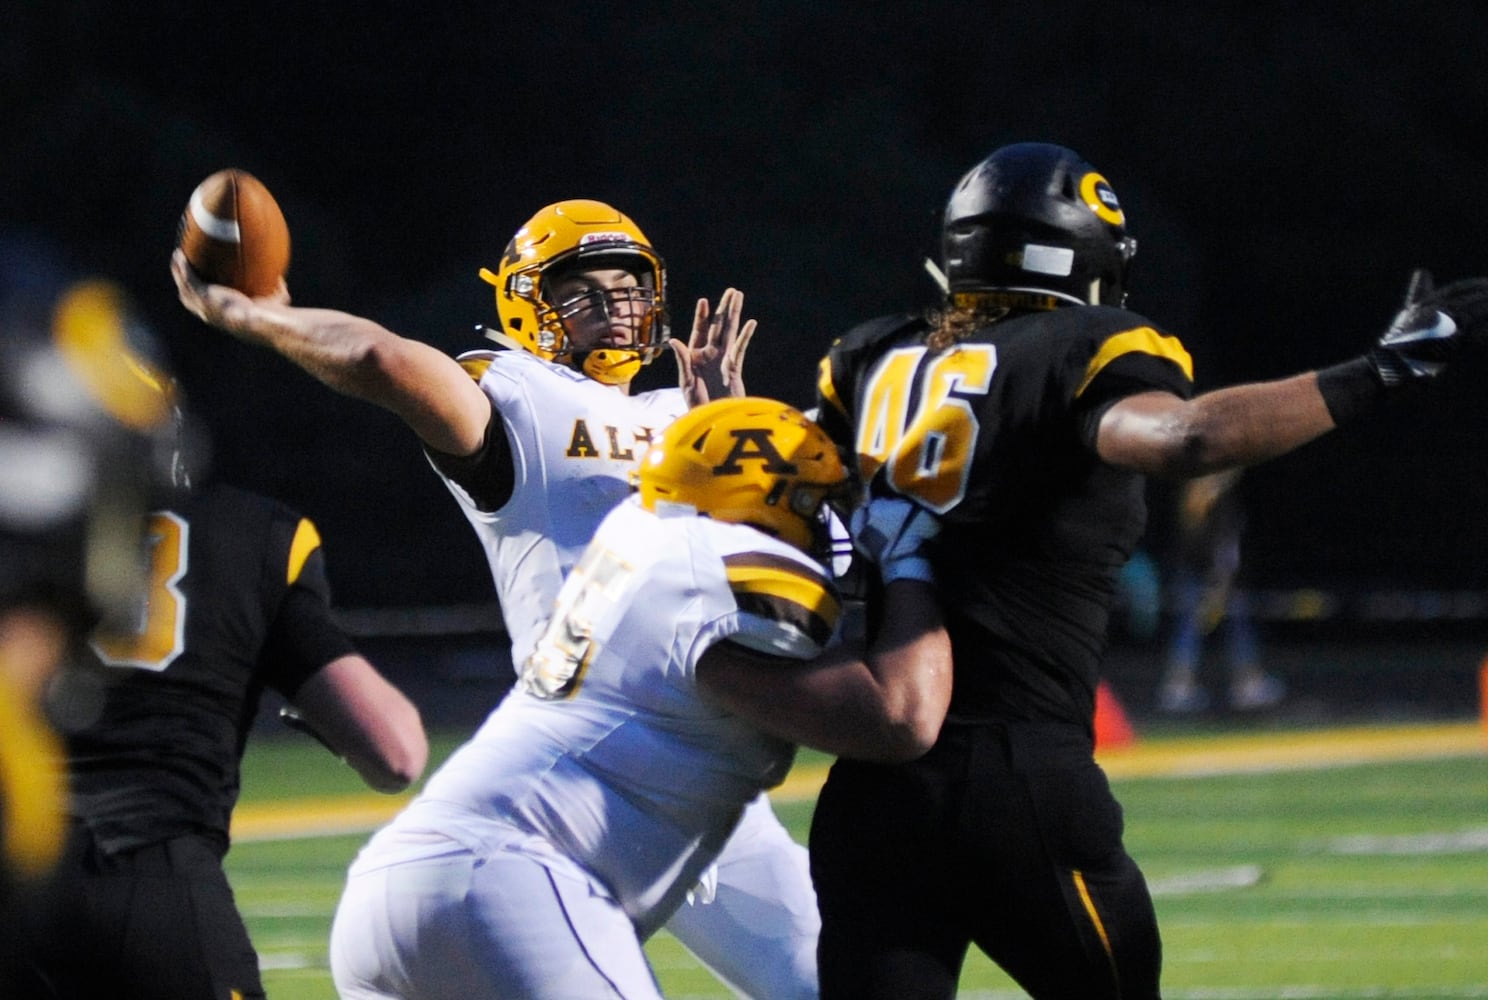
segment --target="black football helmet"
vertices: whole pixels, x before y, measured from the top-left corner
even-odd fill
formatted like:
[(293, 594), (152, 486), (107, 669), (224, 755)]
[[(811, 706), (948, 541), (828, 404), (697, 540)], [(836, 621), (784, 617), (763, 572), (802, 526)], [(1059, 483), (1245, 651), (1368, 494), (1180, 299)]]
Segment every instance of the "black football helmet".
[(942, 233), (942, 265), (951, 302), (960, 306), (992, 305), (1016, 308), (1049, 309), (1068, 304), (1124, 304), (1127, 267), (1136, 249), (1136, 241), (1127, 235), (1125, 215), (1109, 182), (1076, 152), (1054, 144), (1031, 142), (1001, 147), (965, 174), (952, 192), (945, 211)]
[(67, 285), (48, 316), (49, 299), (6, 295), (0, 303), (0, 609), (24, 604), (50, 609), (77, 639), (101, 620), (115, 627), (135, 628), (145, 582), (143, 527), (145, 514), (159, 497), (175, 450), (175, 388), (164, 368), (150, 357), (155, 348), (120, 288), (108, 282), (86, 279)]

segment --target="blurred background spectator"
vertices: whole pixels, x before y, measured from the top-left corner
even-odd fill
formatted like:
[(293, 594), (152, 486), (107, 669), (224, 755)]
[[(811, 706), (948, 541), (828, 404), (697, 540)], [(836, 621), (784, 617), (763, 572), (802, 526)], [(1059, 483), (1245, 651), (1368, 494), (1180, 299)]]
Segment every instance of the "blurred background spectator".
[(1213, 693), (1200, 676), (1207, 641), (1216, 638), (1227, 673), (1223, 683), (1229, 709), (1252, 712), (1277, 706), (1285, 695), (1285, 683), (1261, 668), (1258, 632), (1242, 574), (1242, 545), (1246, 513), (1237, 487), (1243, 472), (1233, 469), (1190, 480), (1180, 487), (1174, 526), (1175, 535), (1167, 590), (1173, 617), (1164, 672), (1157, 695), (1158, 709), (1170, 713), (1192, 713), (1209, 709)]

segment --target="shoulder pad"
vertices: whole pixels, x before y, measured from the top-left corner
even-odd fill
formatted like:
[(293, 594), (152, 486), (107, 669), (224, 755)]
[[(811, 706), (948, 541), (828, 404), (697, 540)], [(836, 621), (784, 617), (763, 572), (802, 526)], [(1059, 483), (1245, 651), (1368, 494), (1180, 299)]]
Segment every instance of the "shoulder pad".
[(897, 313), (878, 317), (866, 321), (852, 328), (835, 341), (832, 350), (846, 352), (856, 351), (885, 339), (895, 339), (896, 335), (911, 328), (924, 325), (922, 317), (908, 313)]
[(478, 349), (464, 352), (458, 355), (456, 359), (460, 366), (478, 383), (500, 352), (484, 349)]
[(832, 637), (841, 613), (841, 604), (834, 585), (825, 570), (808, 563), (765, 552), (743, 552), (723, 556), (728, 584), (747, 626), (732, 639), (761, 651), (802, 658), (816, 655)]
[(877, 317), (860, 324), (833, 341), (818, 367), (817, 395), (818, 413), (817, 420), (838, 444), (845, 447), (851, 438), (848, 430), (856, 405), (858, 383), (866, 370), (876, 358), (911, 332), (923, 328), (923, 319), (915, 315), (902, 313)]

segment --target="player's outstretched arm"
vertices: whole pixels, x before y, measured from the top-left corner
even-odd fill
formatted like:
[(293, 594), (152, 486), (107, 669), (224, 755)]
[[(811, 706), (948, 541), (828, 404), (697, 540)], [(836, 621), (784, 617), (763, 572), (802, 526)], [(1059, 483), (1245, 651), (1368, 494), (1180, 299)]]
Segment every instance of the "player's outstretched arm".
[(686, 347), (675, 340), (670, 340), (679, 368), (679, 384), (691, 407), (716, 399), (746, 395), (742, 374), (744, 355), (758, 325), (755, 320), (742, 321), (743, 293), (731, 288), (722, 293), (715, 311), (704, 298), (696, 306), (692, 330)]
[(1263, 461), (1285, 454), (1362, 414), (1403, 388), (1421, 385), (1438, 375), (1469, 340), (1488, 336), (1488, 279), (1469, 279), (1436, 289), (1424, 271), (1414, 273), (1403, 307), (1370, 351), (1353, 361), (1275, 381), (1234, 386), (1206, 393), (1187, 401), (1167, 393), (1141, 393), (1115, 403), (1102, 418), (1097, 437), (1097, 452), (1108, 463), (1154, 475), (1182, 478)]
[(490, 405), (480, 388), (454, 359), (430, 345), (398, 335), (370, 320), (337, 310), (293, 307), (282, 283), (276, 295), (253, 299), (233, 288), (202, 282), (177, 249), (170, 264), (182, 304), (203, 321), (242, 340), (275, 351), (335, 391), (376, 404), (400, 416), (429, 447), (449, 455), (470, 455), (481, 445), (490, 416)]
[(1332, 430), (1336, 426), (1317, 387), (1317, 374), (1310, 372), (1282, 380), (1227, 387), (1186, 400), (1166, 392), (1139, 393), (1117, 402), (1103, 416), (1097, 436), (1097, 451), (1105, 462), (1151, 475), (1172, 478), (1188, 478), (1230, 467), (1254, 464), (1283, 454)]
[(295, 694), (294, 707), (305, 728), (351, 765), (370, 787), (387, 794), (404, 790), (421, 776), (429, 755), (427, 738), (417, 707), (359, 654), (348, 654), (335, 659), (303, 683)]

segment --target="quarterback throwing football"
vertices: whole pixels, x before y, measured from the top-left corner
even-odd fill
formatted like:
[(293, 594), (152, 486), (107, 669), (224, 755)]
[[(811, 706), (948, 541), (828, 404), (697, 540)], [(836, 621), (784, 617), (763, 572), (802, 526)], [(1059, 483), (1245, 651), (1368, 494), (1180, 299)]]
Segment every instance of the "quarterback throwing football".
[[(694, 404), (744, 392), (739, 368), (755, 323), (741, 321), (742, 293), (726, 289), (715, 308), (699, 300), (688, 345), (668, 340), (665, 263), (633, 220), (606, 203), (571, 199), (544, 207), (516, 232), (495, 270), (481, 273), (494, 287), (500, 327), (491, 338), (514, 350), (470, 352), (458, 361), (428, 344), (397, 335), (374, 321), (338, 311), (290, 306), (287, 291), (254, 300), (229, 287), (203, 283), (178, 250), (171, 264), (183, 305), (203, 320), (250, 343), (270, 348), (338, 391), (395, 412), (416, 433), (469, 519), (486, 553), (517, 664), (524, 661), (551, 614), (559, 587), (605, 514), (626, 495), (628, 475), (649, 438)], [(805, 856), (761, 795), (750, 807), (707, 882), (713, 892), (678, 910), (668, 929), (719, 976), (751, 997), (815, 997), (815, 947), (819, 924)], [(678, 360), (681, 387), (631, 395), (630, 381), (669, 344)]]

